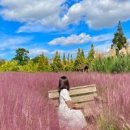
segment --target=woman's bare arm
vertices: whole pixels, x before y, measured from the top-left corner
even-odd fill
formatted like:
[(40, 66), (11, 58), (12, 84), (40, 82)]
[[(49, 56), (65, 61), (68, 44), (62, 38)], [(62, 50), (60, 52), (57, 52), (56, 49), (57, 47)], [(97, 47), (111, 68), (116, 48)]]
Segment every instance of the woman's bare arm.
[(83, 106), (77, 105), (79, 104), (74, 103), (71, 101), (66, 101), (67, 106), (72, 109), (83, 109)]

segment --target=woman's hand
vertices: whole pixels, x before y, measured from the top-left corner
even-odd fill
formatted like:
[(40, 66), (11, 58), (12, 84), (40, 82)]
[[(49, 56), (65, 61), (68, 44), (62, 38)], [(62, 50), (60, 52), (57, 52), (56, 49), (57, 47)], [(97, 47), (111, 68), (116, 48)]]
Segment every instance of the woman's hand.
[(84, 107), (80, 105), (75, 103), (74, 105), (75, 109), (84, 109)]
[(74, 103), (71, 101), (66, 101), (67, 106), (72, 109), (79, 109), (83, 110), (84, 108), (84, 107), (76, 103)]

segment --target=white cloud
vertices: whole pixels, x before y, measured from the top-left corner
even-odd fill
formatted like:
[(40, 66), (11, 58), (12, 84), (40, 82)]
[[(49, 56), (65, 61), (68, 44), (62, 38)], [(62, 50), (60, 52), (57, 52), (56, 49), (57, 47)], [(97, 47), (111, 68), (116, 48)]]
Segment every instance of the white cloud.
[(32, 56), (36, 56), (41, 54), (45, 54), (45, 55), (49, 53), (49, 50), (48, 50), (41, 48), (33, 48), (29, 49), (29, 55)]
[(3, 52), (1, 53), (0, 54), (0, 59), (4, 59), (2, 58), (5, 57), (7, 53)]
[(130, 45), (130, 38), (127, 39), (127, 40)]
[(113, 36), (110, 34), (104, 34), (96, 36), (93, 36), (93, 37), (84, 33), (82, 33), (78, 35), (74, 35), (74, 34), (67, 37), (62, 37), (56, 38), (49, 42), (50, 45), (68, 45), (81, 44), (90, 43), (88, 42), (94, 43), (107, 41), (111, 41)]
[(61, 54), (65, 53), (65, 51), (60, 49), (59, 49), (49, 52), (53, 55), (57, 52)]
[[(57, 51), (60, 55), (62, 59), (63, 54), (65, 53), (67, 59), (69, 53), (69, 56), (71, 56), (71, 54), (74, 59), (77, 53), (77, 49), (70, 50), (66, 50), (58, 49), (60, 50), (56, 49), (58, 50), (50, 51), (50, 53), (53, 57)], [(86, 54), (86, 53), (85, 52), (85, 54)]]
[(100, 34), (102, 35), (98, 35), (91, 38), (91, 42), (95, 42), (94, 43), (98, 42), (111, 41), (113, 37), (113, 34)]
[(99, 45), (95, 45), (94, 48), (97, 52), (101, 52), (105, 53), (109, 51), (112, 43), (111, 41), (107, 41), (104, 43)]
[(3, 17), (8, 20), (13, 20), (28, 23), (24, 25), (20, 30), (21, 32), (23, 28), (23, 32), (24, 31), (26, 27), (28, 30), (28, 27), (33, 28), (35, 28), (36, 27), (31, 25), (33, 24), (38, 26), (39, 24), (45, 27), (50, 27), (50, 26), (54, 28), (59, 27), (61, 27), (60, 16), (60, 15), (62, 11), (62, 6), (61, 6), (64, 2), (65, 0), (30, 0), (1, 0), (0, 5), (1, 5), (5, 8), (0, 12)]
[(30, 37), (26, 37), (16, 36), (18, 37), (14, 36), (3, 36), (5, 37), (1, 37), (1, 39), (0, 50), (13, 49), (15, 49), (22, 45), (24, 45), (28, 43), (31, 39)]
[(78, 44), (83, 44), (89, 41), (90, 41), (91, 37), (90, 36), (85, 34), (86, 33), (82, 33), (78, 35), (73, 34), (67, 37), (63, 37), (57, 38), (49, 42), (50, 45), (60, 45), (58, 44), (65, 45)]
[(74, 58), (77, 52), (77, 48), (76, 50), (70, 50), (58, 49), (52, 50), (41, 48), (30, 48), (29, 51), (29, 56), (32, 57), (39, 56), (37, 55), (43, 54), (49, 58), (54, 57), (54, 56), (57, 51), (60, 55), (62, 59), (63, 54), (65, 53), (65, 54), (67, 58), (68, 54), (72, 54)]
[(61, 29), (65, 29), (68, 25), (72, 24), (76, 24), (81, 20), (85, 22), (89, 27), (94, 28), (98, 28), (109, 27), (115, 25), (119, 20), (124, 21), (130, 20), (130, 0), (83, 0), (79, 2), (74, 3), (71, 7), (68, 7), (64, 5), (65, 0), (0, 0), (0, 5), (4, 7), (4, 8), (0, 10), (0, 13), (5, 19), (10, 20), (19, 21), (25, 24), (19, 28), (17, 32), (29, 32), (50, 31), (55, 31)]
[(78, 3), (77, 3), (70, 7), (67, 13), (63, 18), (62, 20), (67, 24), (79, 22), (80, 20), (84, 20), (88, 25), (89, 27), (94, 28), (99, 28), (113, 26), (111, 25), (118, 24), (116, 23), (120, 20), (125, 21), (130, 20), (130, 0), (120, 1), (122, 0), (84, 0)]
[(1, 34), (0, 37), (1, 41), (0, 48), (0, 58), (7, 58), (5, 59), (10, 58), (15, 55), (15, 52), (17, 48), (25, 47), (29, 45), (28, 44), (32, 38), (33, 37), (29, 37), (15, 36), (10, 36), (5, 34)]

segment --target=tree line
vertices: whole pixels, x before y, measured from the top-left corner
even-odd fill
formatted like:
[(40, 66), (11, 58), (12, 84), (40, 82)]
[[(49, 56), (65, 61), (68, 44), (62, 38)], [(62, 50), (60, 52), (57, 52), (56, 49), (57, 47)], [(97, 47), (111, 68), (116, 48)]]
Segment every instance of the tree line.
[(127, 48), (128, 45), (126, 37), (125, 38), (122, 28), (121, 23), (119, 20), (117, 31), (114, 35), (114, 39), (113, 37), (111, 48), (115, 48), (116, 50), (116, 56), (112, 57), (95, 57), (94, 45), (92, 44), (90, 49), (87, 56), (86, 54), (85, 56), (84, 50), (79, 48), (77, 52), (75, 59), (72, 54), (70, 54), (66, 55), (65, 52), (61, 58), (61, 56), (59, 52), (56, 52), (54, 56), (51, 60), (46, 56), (43, 54), (41, 54), (31, 59), (28, 55), (29, 55), (29, 51), (24, 48), (18, 48), (16, 51), (16, 55), (10, 61), (0, 60), (0, 71), (23, 71), (32, 72), (43, 71), (50, 72), (69, 71), (78, 71), (82, 70), (83, 72), (84, 67), (87, 66), (87, 71), (91, 71), (108, 72), (129, 72), (130, 70), (130, 55), (122, 56), (119, 55), (119, 51), (123, 48)]
[(0, 70), (7, 71), (45, 71), (49, 72), (54, 71), (52, 72), (67, 71), (77, 71), (82, 68), (83, 68), (84, 65), (86, 65), (90, 66), (90, 63), (93, 61), (94, 57), (94, 47), (95, 46), (91, 45), (91, 48), (88, 54), (88, 56), (85, 56), (84, 51), (84, 50), (79, 48), (78, 50), (75, 58), (74, 59), (72, 54), (70, 54), (66, 55), (65, 52), (61, 58), (61, 56), (59, 52), (57, 51), (54, 56), (51, 60), (46, 56), (43, 54), (41, 54), (31, 59), (28, 55), (29, 55), (29, 51), (24, 48), (18, 48), (16, 51), (16, 55), (10, 61), (6, 61), (2, 60), (0, 62)]
[(64, 53), (62, 57), (61, 57), (60, 53), (56, 52), (52, 60), (50, 62), (48, 58), (48, 57), (43, 54), (42, 54), (31, 59), (28, 57), (29, 51), (25, 50), (24, 48), (20, 48), (16, 50), (16, 54), (14, 58), (9, 61), (1, 60), (0, 61), (0, 71), (13, 71), (40, 72), (52, 72), (71, 71), (83, 71), (84, 66), (88, 66), (88, 71), (94, 71), (111, 73), (128, 72), (130, 72), (130, 55), (124, 56), (120, 56), (118, 55), (114, 57), (95, 57), (94, 54), (94, 47), (95, 46), (91, 45), (91, 48), (87, 56), (85, 55), (83, 50), (82, 49), (78, 49), (77, 54), (75, 58), (73, 58), (73, 56), (69, 54), (67, 55)]

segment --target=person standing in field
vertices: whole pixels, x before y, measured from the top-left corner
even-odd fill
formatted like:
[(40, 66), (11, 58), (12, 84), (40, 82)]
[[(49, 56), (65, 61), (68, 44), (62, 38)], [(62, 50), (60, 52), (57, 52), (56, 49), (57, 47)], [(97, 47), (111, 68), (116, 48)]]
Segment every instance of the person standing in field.
[(58, 109), (59, 125), (61, 130), (87, 130), (87, 123), (84, 116), (82, 112), (83, 108), (83, 107), (78, 105), (78, 104), (73, 103), (69, 94), (69, 88), (70, 90), (69, 82), (66, 76), (62, 76), (61, 78), (60, 76), (59, 83), (59, 88), (58, 86), (59, 92), (59, 105)]

